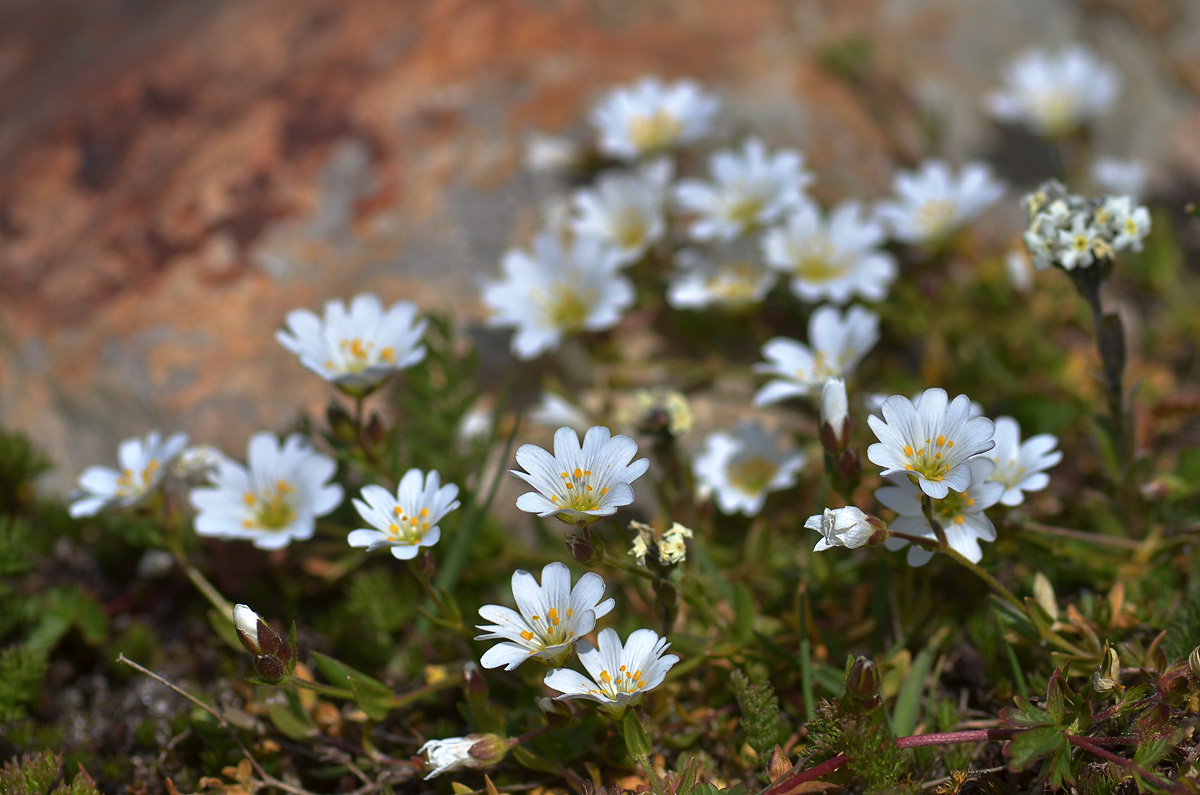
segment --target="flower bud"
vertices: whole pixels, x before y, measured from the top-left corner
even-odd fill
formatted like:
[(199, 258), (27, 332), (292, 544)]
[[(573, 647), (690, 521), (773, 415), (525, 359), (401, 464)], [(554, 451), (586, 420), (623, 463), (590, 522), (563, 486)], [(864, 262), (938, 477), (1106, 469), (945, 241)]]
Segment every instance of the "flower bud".
[(1189, 654), (1188, 661), (1189, 668), (1193, 676), (1200, 677), (1200, 646), (1198, 646)]
[(509, 740), (494, 734), (472, 734), (465, 737), (454, 737), (441, 740), (430, 740), (419, 749), (419, 753), (425, 754), (428, 766), (433, 768), (424, 778), (428, 780), (445, 772), (462, 768), (480, 769), (493, 766), (502, 760), (513, 743)]
[(870, 659), (860, 656), (852, 660), (848, 658), (845, 676), (845, 689), (846, 697), (853, 704), (860, 705), (869, 709), (875, 706), (879, 701), (878, 690), (881, 678), (877, 665)]
[(847, 447), (849, 425), (848, 402), (844, 379), (840, 378), (829, 378), (823, 386), (820, 401), (820, 432), (822, 443), (826, 450), (832, 454)]
[(768, 765), (767, 769), (769, 780), (773, 782), (777, 781), (790, 772), (793, 766), (789, 759), (780, 746), (776, 745)]
[(327, 421), (331, 430), (333, 437), (343, 442), (354, 442), (357, 438), (357, 430), (353, 419), (347, 410), (339, 402), (332, 402), (327, 409)]
[(250, 608), (242, 603), (234, 607), (233, 617), (237, 634), (244, 648), (254, 657), (253, 665), (262, 683), (278, 686), (284, 684), (294, 671), (296, 664), (295, 641), (296, 629), (293, 623), (288, 641), (285, 640)]
[(585, 527), (580, 532), (568, 534), (565, 538), (565, 542), (571, 554), (576, 560), (584, 565), (591, 567), (598, 565), (604, 556), (604, 545), (599, 539), (593, 537), (589, 530)]
[(855, 548), (883, 543), (888, 537), (887, 525), (875, 516), (867, 514), (855, 507), (845, 507), (837, 509), (825, 509), (822, 515), (810, 516), (804, 527), (820, 532), (823, 537), (814, 548), (814, 551), (822, 551), (835, 547)]
[(277, 657), (269, 655), (263, 655), (254, 658), (253, 665), (260, 678), (264, 683), (277, 686), (283, 684), (290, 677), (286, 665)]
[(1093, 671), (1091, 677), (1091, 687), (1098, 695), (1105, 695), (1121, 689), (1120, 680), (1120, 661), (1117, 651), (1106, 644), (1102, 661)]
[(473, 704), (485, 702), (488, 698), (489, 690), (486, 680), (483, 676), (477, 663), (470, 661), (463, 668), (463, 689), (468, 701)]

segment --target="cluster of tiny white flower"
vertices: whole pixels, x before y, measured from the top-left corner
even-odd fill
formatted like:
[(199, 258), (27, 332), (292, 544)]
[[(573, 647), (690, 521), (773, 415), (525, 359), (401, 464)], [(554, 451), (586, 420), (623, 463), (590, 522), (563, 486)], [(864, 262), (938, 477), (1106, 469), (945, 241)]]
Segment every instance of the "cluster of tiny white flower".
[(1090, 198), (1071, 193), (1057, 180), (1049, 180), (1022, 199), (1029, 222), (1023, 238), (1034, 264), (1040, 270), (1055, 265), (1069, 271), (1111, 259), (1115, 252), (1125, 250), (1142, 251), (1144, 237), (1150, 232), (1151, 221), (1148, 209), (1138, 204), (1133, 196), (1119, 195)]

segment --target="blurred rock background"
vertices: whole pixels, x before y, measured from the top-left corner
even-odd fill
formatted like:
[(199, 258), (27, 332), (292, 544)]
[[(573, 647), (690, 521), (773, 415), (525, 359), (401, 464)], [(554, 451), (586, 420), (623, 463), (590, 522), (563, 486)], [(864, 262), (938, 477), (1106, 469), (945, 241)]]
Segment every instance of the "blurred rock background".
[[(818, 197), (886, 194), (893, 170), (930, 154), (989, 157), (1020, 188), (1044, 176), (1045, 146), (988, 122), (979, 103), (1008, 59), (1025, 47), (1085, 42), (1118, 68), (1124, 80), (1120, 109), (1096, 130), (1099, 153), (1143, 159), (1153, 168), (1152, 197), (1182, 199), (1200, 182), (1200, 4), (1181, 0), (637, 0), (64, 0), (6, 0), (0, 4), (0, 425), (28, 432), (59, 464), (47, 487), (66, 491), (83, 466), (113, 461), (118, 440), (153, 429), (186, 432), (241, 457), (248, 434), (290, 422), (300, 408), (322, 406), (330, 392), (272, 339), (288, 310), (367, 290), (455, 314), (464, 324), (480, 319), (477, 284), (535, 226), (541, 203), (563, 187), (522, 168), (526, 140), (536, 130), (587, 138), (585, 111), (604, 89), (644, 74), (696, 78), (722, 95), (727, 136), (754, 131), (773, 143), (800, 146), (819, 177)], [(1015, 233), (1020, 214), (1013, 202), (997, 222), (997, 236)]]

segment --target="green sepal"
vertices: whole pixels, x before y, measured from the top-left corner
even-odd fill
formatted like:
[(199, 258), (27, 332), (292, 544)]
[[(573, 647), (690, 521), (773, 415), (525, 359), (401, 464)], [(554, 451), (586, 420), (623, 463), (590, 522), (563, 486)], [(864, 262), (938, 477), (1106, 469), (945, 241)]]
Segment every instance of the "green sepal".
[(649, 758), (652, 748), (649, 738), (635, 709), (627, 709), (622, 719), (621, 727), (624, 740), (627, 748), (631, 756), (640, 761)]

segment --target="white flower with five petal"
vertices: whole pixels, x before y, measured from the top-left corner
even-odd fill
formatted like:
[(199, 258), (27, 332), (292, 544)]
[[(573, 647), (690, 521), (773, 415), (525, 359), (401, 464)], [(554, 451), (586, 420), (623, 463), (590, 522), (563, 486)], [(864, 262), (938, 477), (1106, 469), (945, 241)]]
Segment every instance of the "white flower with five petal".
[(364, 521), (371, 525), (372, 529), (357, 529), (348, 534), (347, 541), (351, 547), (364, 547), (369, 551), (389, 547), (392, 555), (400, 560), (410, 560), (416, 556), (420, 547), (431, 547), (439, 541), (441, 532), (438, 524), (445, 515), (459, 507), (457, 484), (441, 485), (439, 473), (433, 470), (427, 474), (413, 467), (401, 479), (395, 496), (379, 485), (367, 485), (362, 490), (362, 500), (354, 499), (353, 504)]
[(999, 501), (1006, 506), (1020, 505), (1024, 499), (1023, 492), (1043, 490), (1049, 483), (1049, 477), (1044, 471), (1060, 463), (1063, 453), (1054, 449), (1058, 443), (1057, 437), (1051, 434), (1038, 434), (1022, 442), (1020, 438), (1020, 428), (1015, 419), (1006, 416), (995, 419), (994, 447), (983, 455), (994, 462), (996, 466), (989, 479), (1006, 487)]
[(659, 159), (628, 173), (602, 173), (594, 187), (578, 189), (572, 196), (574, 211), (572, 227), (577, 235), (598, 240), (619, 252), (622, 265), (635, 262), (655, 243), (665, 236), (667, 228), (664, 208), (669, 184), (673, 175), (673, 165), (669, 160)]
[(580, 639), (594, 629), (597, 619), (609, 613), (615, 605), (615, 599), (603, 599), (605, 583), (597, 573), (586, 572), (572, 588), (570, 571), (564, 563), (554, 562), (543, 567), (540, 586), (531, 573), (519, 569), (512, 576), (512, 591), (518, 610), (498, 605), (485, 605), (478, 610), (482, 618), (493, 623), (476, 626), (485, 633), (477, 636), (476, 640), (503, 640), (484, 652), (480, 662), (484, 668), (504, 667), (510, 671), (529, 659), (556, 668), (564, 665)]
[(990, 93), (986, 100), (986, 107), (992, 116), (1001, 121), (1023, 124), (1036, 134), (1056, 138), (1067, 136), (1084, 124), (1108, 111), (1115, 101), (1120, 85), (1120, 78), (1113, 68), (1100, 60), (1084, 47), (1072, 46), (1055, 53), (1038, 50), (1028, 50), (1017, 56), (1003, 72), (1004, 89)]
[(763, 347), (763, 356), (767, 361), (754, 365), (754, 371), (776, 376), (759, 390), (754, 399), (755, 406), (766, 406), (794, 396), (807, 396), (822, 388), (829, 378), (847, 376), (879, 339), (878, 316), (860, 306), (852, 306), (844, 314), (835, 307), (824, 305), (815, 310), (809, 319), (808, 328), (811, 347), (787, 338), (772, 338)]
[(882, 419), (874, 414), (868, 417), (868, 424), (880, 441), (869, 446), (867, 456), (871, 462), (884, 468), (883, 476), (898, 474), (915, 480), (921, 491), (933, 498), (944, 499), (950, 490), (962, 493), (970, 484), (972, 475), (967, 465), (969, 459), (993, 448), (994, 425), (990, 419), (971, 415), (971, 401), (966, 395), (959, 395), (950, 403), (944, 389), (932, 388), (924, 391), (914, 402), (903, 396), (894, 395), (887, 398), (881, 407)]
[(791, 290), (802, 300), (812, 302), (826, 300), (843, 305), (855, 294), (871, 301), (883, 300), (898, 271), (894, 257), (880, 249), (887, 236), (882, 225), (865, 217), (862, 206), (856, 202), (845, 202), (834, 208), (827, 220), (823, 218), (819, 207), (811, 201), (804, 201), (786, 220), (782, 226), (770, 229), (762, 238), (762, 250), (768, 266), (791, 276)]
[(694, 240), (730, 240), (750, 230), (773, 222), (802, 201), (804, 191), (815, 179), (803, 166), (803, 157), (798, 151), (785, 149), (770, 155), (760, 139), (750, 137), (739, 150), (721, 150), (710, 158), (711, 182), (691, 179), (681, 181), (675, 190), (676, 200), (683, 210), (697, 215), (687, 231)]
[(897, 198), (878, 202), (875, 215), (889, 227), (894, 238), (906, 243), (931, 245), (943, 241), (952, 233), (977, 218), (1003, 195), (1005, 188), (1003, 183), (993, 177), (991, 170), (986, 164), (977, 162), (968, 163), (959, 175), (955, 175), (947, 163), (938, 159), (931, 159), (922, 164), (918, 171), (897, 173), (892, 183)]
[(187, 435), (177, 434), (163, 440), (157, 431), (150, 431), (144, 439), (134, 438), (123, 440), (118, 447), (119, 470), (107, 467), (91, 466), (80, 475), (78, 491), (72, 495), (68, 513), (75, 518), (90, 517), (111, 506), (132, 507), (141, 503), (157, 489), (168, 469), (187, 445)]
[(427, 353), (425, 347), (419, 344), (427, 324), (426, 320), (416, 321), (417, 308), (412, 302), (400, 301), (384, 312), (379, 298), (369, 293), (353, 298), (348, 310), (341, 300), (332, 300), (326, 303), (323, 318), (306, 309), (293, 310), (286, 317), (288, 329), (276, 332), (276, 339), (284, 347), (299, 357), (302, 365), (349, 394), (362, 395), (377, 387), (395, 372), (422, 361)]
[(189, 497), (197, 512), (194, 522), (197, 535), (219, 538), (251, 540), (257, 548), (278, 549), (286, 546), (293, 540), (306, 540), (314, 534), (316, 518), (328, 514), (342, 502), (342, 487), (328, 482), (336, 469), (334, 460), (313, 450), (307, 440), (297, 434), (290, 435), (281, 447), (273, 433), (261, 432), (253, 436), (248, 445), (248, 465), (244, 467), (233, 459), (222, 458), (211, 478), (213, 486), (193, 489)]
[(634, 299), (633, 285), (618, 273), (622, 261), (619, 253), (593, 239), (579, 238), (566, 250), (554, 234), (542, 233), (535, 239), (532, 254), (518, 249), (507, 252), (502, 262), (504, 278), (484, 285), (483, 298), (491, 313), (490, 325), (516, 327), (511, 349), (519, 359), (531, 359), (558, 346), (563, 336), (584, 331), (601, 331), (615, 326)]
[(623, 645), (615, 629), (607, 628), (599, 632), (597, 648), (585, 639), (579, 643), (579, 658), (591, 678), (572, 670), (560, 668), (550, 672), (544, 679), (545, 685), (563, 694), (555, 699), (582, 698), (598, 702), (601, 710), (615, 718), (620, 717), (628, 707), (641, 703), (645, 693), (661, 684), (669, 669), (680, 660), (676, 654), (663, 654), (669, 646), (668, 641), (649, 628), (633, 631)]
[(807, 461), (803, 453), (781, 445), (782, 435), (777, 432), (768, 435), (763, 427), (756, 422), (742, 421), (737, 427), (735, 434), (716, 432), (709, 435), (703, 452), (695, 460), (693, 467), (701, 497), (713, 496), (722, 512), (728, 514), (740, 512), (747, 516), (757, 515), (762, 509), (769, 492), (792, 487), (796, 482), (796, 474)]
[(673, 307), (680, 309), (702, 309), (717, 306), (733, 310), (760, 303), (776, 282), (777, 275), (765, 266), (755, 243), (751, 240), (744, 238), (727, 243), (719, 243), (703, 248), (681, 248), (674, 256), (675, 269), (670, 278), (666, 298)]
[(1109, 197), (1102, 206), (1109, 216), (1112, 230), (1116, 234), (1112, 241), (1113, 249), (1118, 251), (1128, 249), (1138, 252), (1142, 251), (1144, 238), (1149, 234), (1151, 223), (1149, 212), (1145, 206), (1137, 206), (1132, 196), (1125, 195)]
[[(995, 464), (988, 458), (976, 457), (965, 463), (968, 485), (960, 492), (949, 492), (942, 498), (932, 499), (932, 516), (943, 528), (949, 546), (972, 562), (978, 562), (983, 557), (979, 542), (996, 540), (995, 528), (983, 511), (999, 502), (1004, 490), (1003, 484), (988, 480)], [(875, 490), (876, 498), (899, 516), (888, 524), (889, 530), (923, 538), (936, 539), (936, 535), (923, 514), (921, 489), (904, 476), (892, 475), (887, 478), (894, 484)], [(921, 566), (934, 554), (924, 547), (913, 545), (906, 556), (910, 566)], [(900, 549), (910, 542), (892, 536), (884, 544), (890, 550)]]
[(1094, 247), (1101, 232), (1083, 213), (1074, 217), (1070, 228), (1058, 231), (1057, 238), (1059, 246), (1058, 261), (1064, 269), (1069, 270), (1082, 266), (1090, 265), (1094, 259)]
[(615, 88), (602, 98), (591, 113), (591, 120), (599, 135), (598, 146), (602, 153), (627, 161), (696, 141), (708, 133), (719, 105), (716, 98), (702, 91), (696, 83), (686, 80), (665, 84), (657, 78), (645, 77), (631, 85)]
[(524, 480), (537, 490), (520, 496), (516, 504), (518, 508), (544, 517), (554, 515), (568, 523), (584, 526), (602, 517), (615, 513), (618, 508), (632, 503), (634, 495), (631, 483), (648, 471), (649, 459), (631, 461), (637, 452), (637, 443), (626, 435), (613, 436), (607, 427), (595, 426), (588, 429), (581, 448), (577, 433), (569, 427), (558, 428), (554, 437), (554, 455), (533, 444), (522, 445), (516, 452), (516, 461), (527, 471), (509, 470), (512, 474)]

